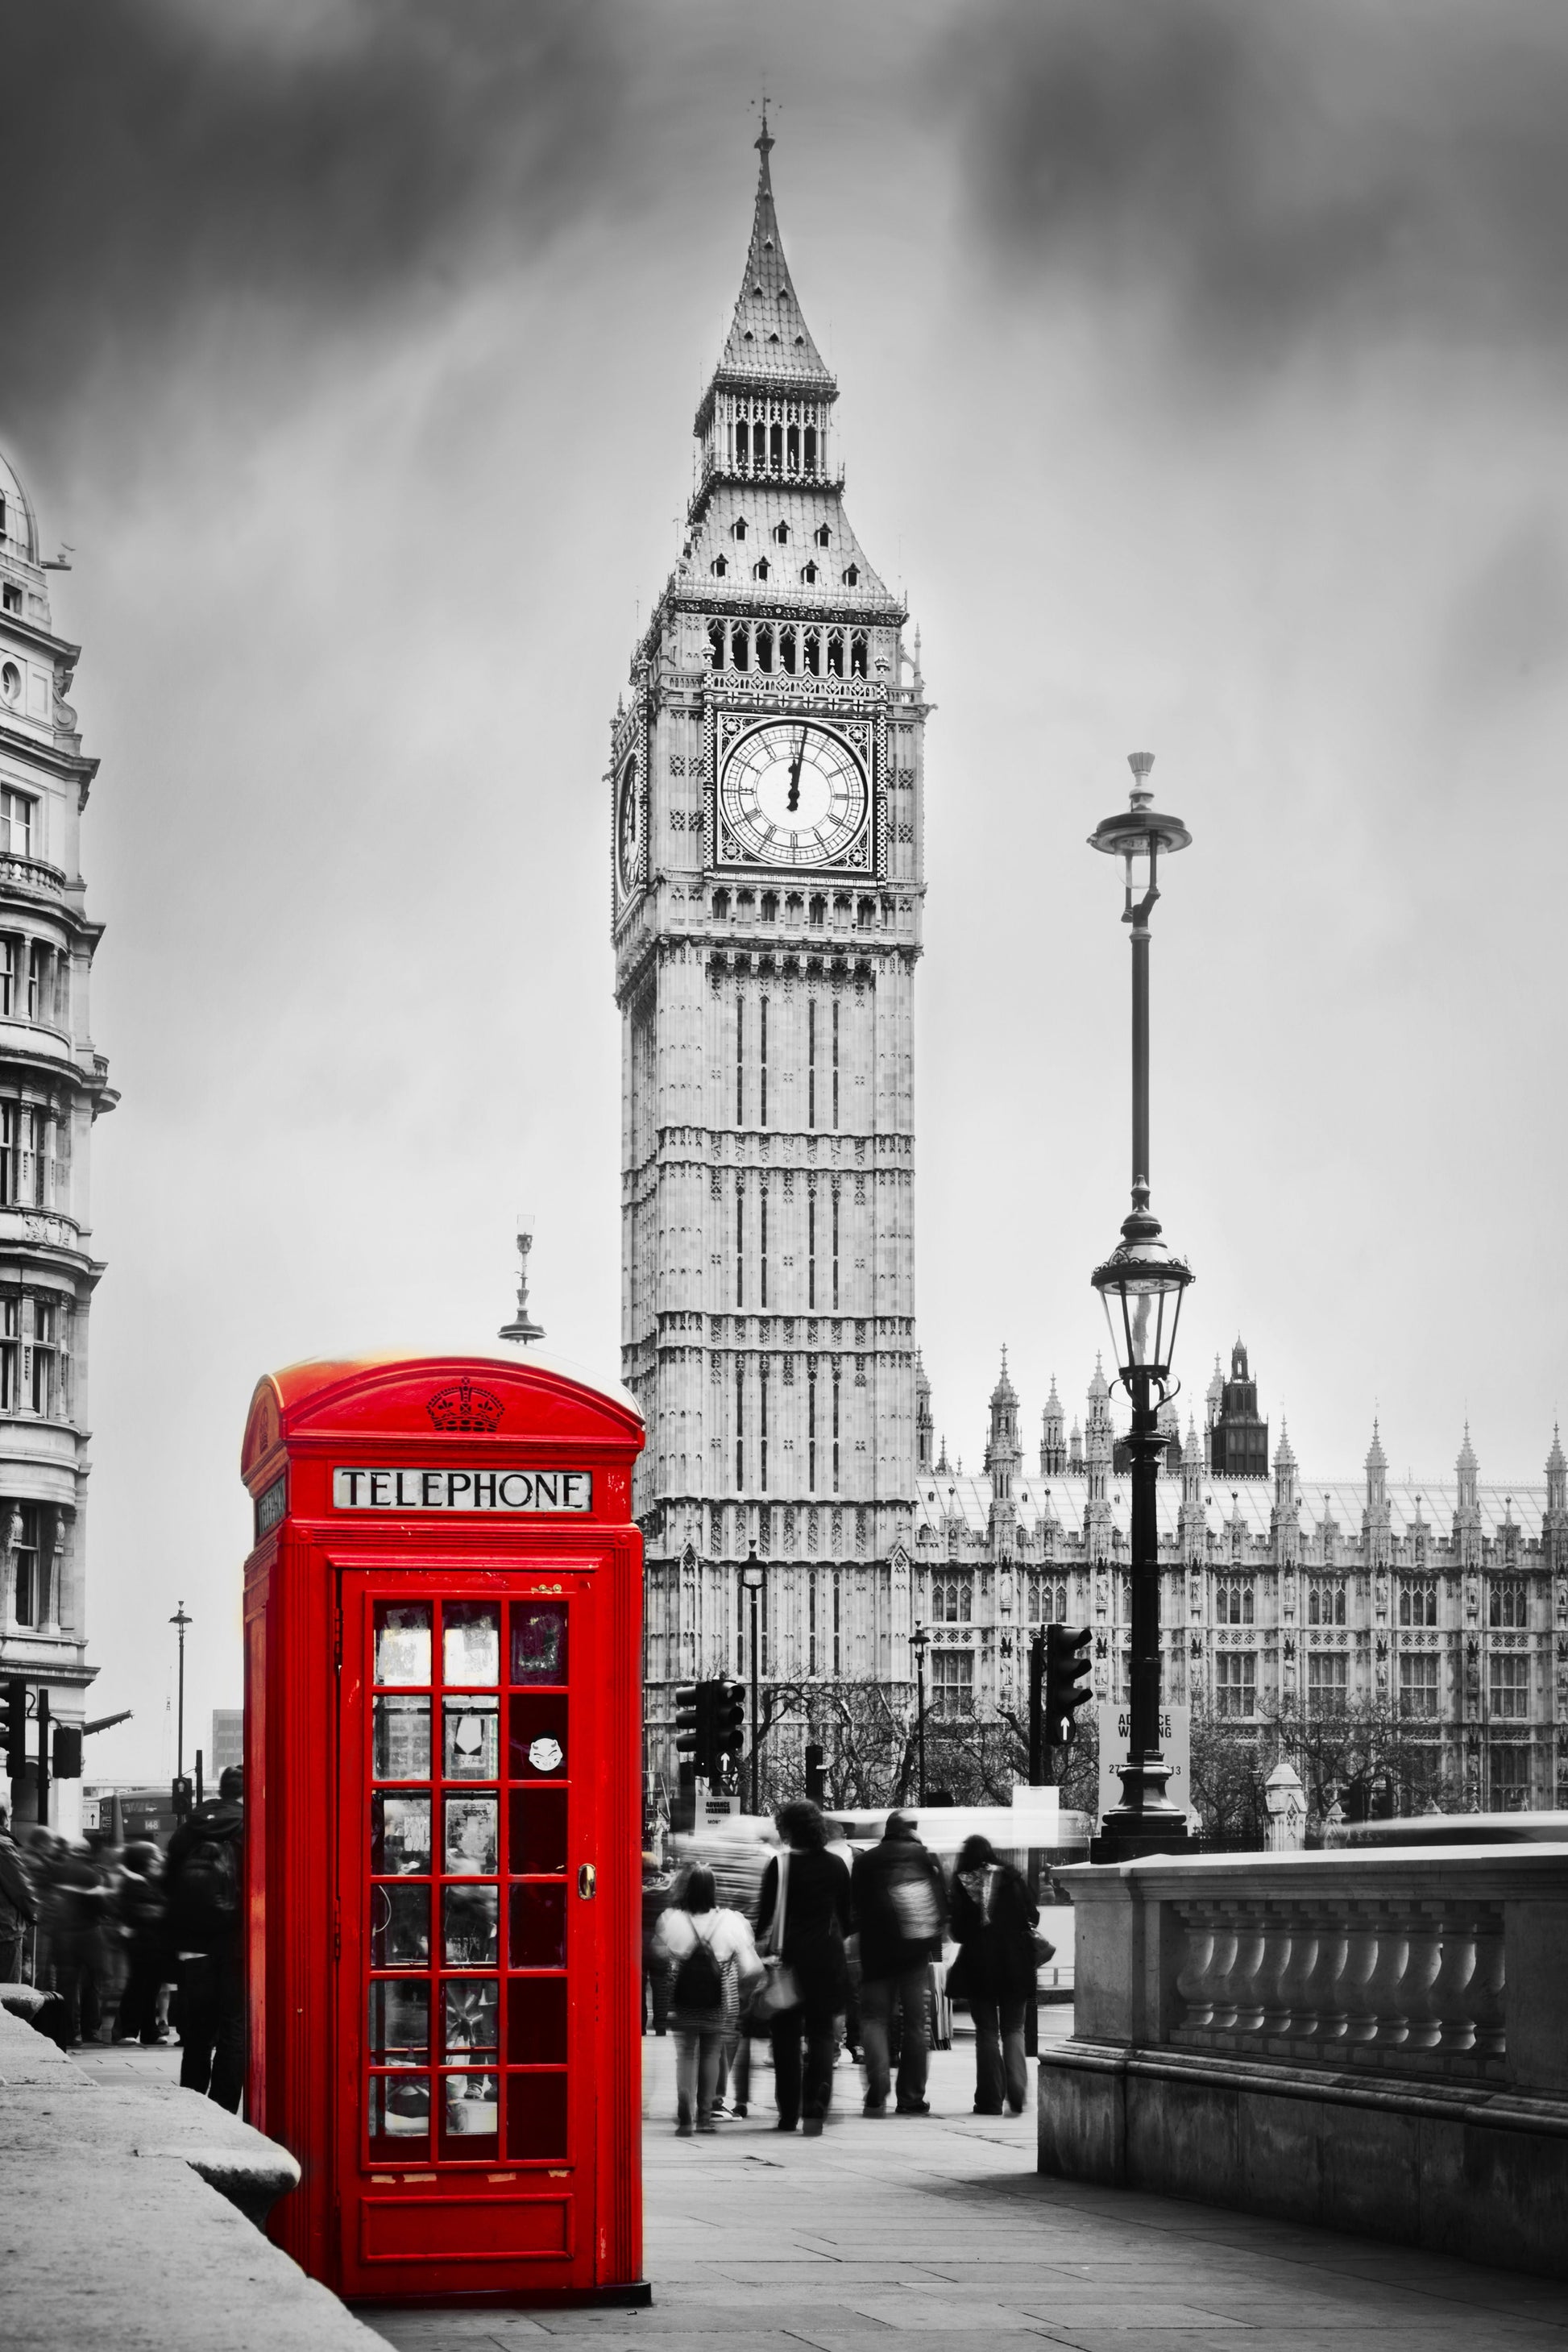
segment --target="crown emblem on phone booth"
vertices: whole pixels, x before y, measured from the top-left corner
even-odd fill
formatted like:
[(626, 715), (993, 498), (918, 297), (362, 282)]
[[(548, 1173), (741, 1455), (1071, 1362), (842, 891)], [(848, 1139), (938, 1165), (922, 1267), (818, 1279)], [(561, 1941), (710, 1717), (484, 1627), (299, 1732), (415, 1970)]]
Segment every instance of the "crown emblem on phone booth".
[(430, 1395), (426, 1407), (436, 1429), (451, 1432), (493, 1432), (505, 1410), (501, 1401), (492, 1392), (464, 1379)]

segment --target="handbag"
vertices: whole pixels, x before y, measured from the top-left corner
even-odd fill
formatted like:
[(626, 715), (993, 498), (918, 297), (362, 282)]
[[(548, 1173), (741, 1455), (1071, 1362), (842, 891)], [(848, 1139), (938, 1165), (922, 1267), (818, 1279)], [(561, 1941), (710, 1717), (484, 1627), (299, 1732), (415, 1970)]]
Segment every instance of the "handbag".
[(768, 1950), (763, 1956), (766, 1976), (751, 1998), (751, 2015), (764, 2023), (781, 2012), (800, 2006), (801, 1993), (794, 1972), (782, 1958), (787, 1895), (789, 1848), (782, 1849), (778, 1857), (778, 1887), (773, 1914), (767, 1935)]

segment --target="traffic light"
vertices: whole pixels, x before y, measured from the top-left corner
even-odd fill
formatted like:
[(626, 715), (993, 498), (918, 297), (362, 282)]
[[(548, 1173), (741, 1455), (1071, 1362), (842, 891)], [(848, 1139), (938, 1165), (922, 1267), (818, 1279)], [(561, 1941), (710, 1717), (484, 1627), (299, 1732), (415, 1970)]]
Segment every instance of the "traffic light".
[(820, 1744), (811, 1743), (805, 1749), (805, 1794), (809, 1801), (819, 1806), (826, 1801), (825, 1750)]
[(59, 1723), (53, 1726), (51, 1747), (51, 1769), (55, 1780), (79, 1780), (82, 1774), (83, 1734), (81, 1726)]
[(744, 1744), (745, 1697), (740, 1684), (721, 1680), (714, 1685), (713, 1721), (713, 1746), (715, 1772), (721, 1775), (727, 1764), (737, 1764)]
[(26, 1772), (27, 1727), (26, 1712), (27, 1684), (24, 1678), (12, 1678), (0, 1685), (0, 1730), (4, 1736), (6, 1772), (13, 1782), (20, 1781)]
[(676, 1690), (676, 1750), (682, 1762), (682, 1768), (696, 1770), (701, 1768), (701, 1719), (703, 1712), (703, 1685), (682, 1685)]
[(1045, 1685), (1043, 1703), (1044, 1738), (1048, 1747), (1070, 1747), (1076, 1737), (1076, 1710), (1089, 1699), (1091, 1628), (1074, 1629), (1053, 1623), (1046, 1628)]

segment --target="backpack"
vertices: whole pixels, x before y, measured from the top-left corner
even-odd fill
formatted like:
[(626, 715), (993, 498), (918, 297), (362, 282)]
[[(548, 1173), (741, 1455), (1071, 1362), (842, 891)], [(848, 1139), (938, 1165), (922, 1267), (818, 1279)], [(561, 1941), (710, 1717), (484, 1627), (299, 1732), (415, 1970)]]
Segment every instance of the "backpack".
[(237, 1857), (233, 1838), (213, 1834), (196, 1842), (185, 1856), (179, 1873), (178, 1897), (180, 1912), (185, 1924), (216, 1935), (227, 1932), (237, 1923), (239, 1907)]
[(672, 1989), (674, 2009), (689, 2014), (720, 2013), (723, 2003), (722, 1971), (710, 1942), (693, 1922), (696, 1942), (677, 1968)]

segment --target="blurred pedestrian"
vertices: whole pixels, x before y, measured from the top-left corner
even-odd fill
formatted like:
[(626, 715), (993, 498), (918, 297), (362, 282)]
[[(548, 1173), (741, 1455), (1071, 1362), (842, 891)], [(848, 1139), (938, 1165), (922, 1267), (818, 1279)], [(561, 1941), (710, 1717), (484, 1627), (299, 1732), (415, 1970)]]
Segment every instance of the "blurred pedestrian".
[(946, 1909), (942, 1866), (920, 1840), (913, 1819), (896, 1811), (889, 1815), (879, 1843), (856, 1855), (851, 1878), (852, 1910), (859, 1941), (861, 2026), (867, 2074), (866, 2115), (885, 2116), (890, 2085), (889, 2027), (897, 2015), (900, 2034), (896, 2103), (898, 2114), (921, 2116), (931, 2112), (926, 2094), (929, 2044), (928, 2030), (931, 1958), (940, 1956)]
[(774, 1962), (770, 1979), (759, 1991), (758, 2001), (768, 2013), (773, 2058), (779, 2130), (793, 2132), (800, 2123), (806, 2136), (820, 2135), (831, 2101), (837, 2022), (849, 1994), (844, 1940), (850, 1928), (849, 1873), (837, 1856), (826, 1851), (827, 1834), (823, 1814), (810, 1801), (796, 1800), (784, 1805), (774, 1817), (784, 1847), (764, 1869), (759, 1899), (759, 1947), (764, 1940)]
[(176, 1831), (168, 1849), (166, 1877), (170, 1943), (177, 1958), (180, 2032), (183, 2047), (180, 2083), (237, 2113), (244, 2088), (245, 2050), (244, 1967), (244, 1829), (242, 1767), (229, 1767), (220, 1776), (218, 1796), (196, 1807)]
[(653, 1867), (645, 1854), (642, 1893), (642, 1931), (643, 2024), (645, 2032), (650, 2021), (655, 2036), (664, 2037), (668, 2029), (668, 1974), (655, 1955), (655, 1937), (661, 1916), (671, 1900), (671, 1875)]
[(36, 1832), (33, 1852), (40, 1883), (40, 1919), (47, 1939), (48, 1967), (60, 2004), (52, 2034), (63, 2050), (97, 2038), (101, 2020), (100, 1991), (107, 1894), (100, 1874), (85, 1846), (73, 1848), (64, 1837), (45, 1829)]
[(0, 1983), (22, 1982), (27, 1929), (37, 1920), (37, 1905), (28, 1868), (10, 1832), (8, 1810), (0, 1802)]
[(967, 1838), (959, 1853), (950, 1895), (952, 1930), (962, 1949), (948, 1973), (948, 1993), (966, 1998), (976, 2032), (976, 2114), (993, 2114), (1023, 2112), (1027, 2085), (1024, 2042), (1027, 2005), (1037, 1998), (1037, 1952), (1034, 1932), (1039, 1911), (1020, 1872), (1000, 1860), (987, 1839), (977, 1835)]
[(655, 1937), (656, 1953), (671, 1972), (669, 2011), (676, 2044), (677, 2130), (679, 2137), (715, 2130), (714, 2105), (723, 2044), (752, 1982), (763, 1974), (749, 1925), (738, 1911), (717, 1905), (714, 1874), (700, 1864), (689, 1870), (679, 1897), (661, 1914)]
[(173, 1969), (168, 1943), (167, 1905), (163, 1880), (163, 1859), (155, 1843), (136, 1840), (125, 1847), (114, 1891), (114, 1906), (125, 1948), (128, 1968), (115, 2022), (114, 2039), (153, 2045), (164, 2039), (160, 2012), (162, 1990)]

